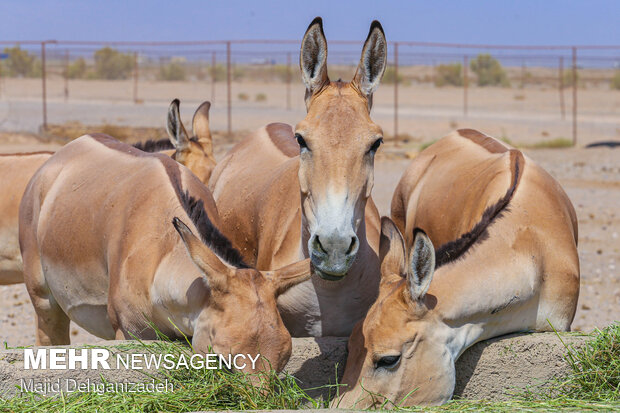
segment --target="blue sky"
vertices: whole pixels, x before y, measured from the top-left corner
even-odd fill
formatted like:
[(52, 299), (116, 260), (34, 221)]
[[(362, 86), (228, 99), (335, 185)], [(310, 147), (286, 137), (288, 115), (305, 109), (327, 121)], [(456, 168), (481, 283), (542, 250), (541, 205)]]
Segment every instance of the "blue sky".
[(300, 39), (309, 22), (317, 15), (323, 16), (328, 39), (363, 40), (373, 19), (381, 20), (389, 40), (407, 40), (445, 42), (546, 45), (620, 44), (620, 1), (606, 0), (575, 1), (571, 0), (531, 0), (511, 1), (489, 0), (401, 1), (359, 0), (355, 1), (333, 0), (296, 1), (292, 0), (257, 1), (241, 0), (214, 1), (204, 0), (172, 1), (146, 0), (66, 0), (0, 0), (0, 40), (52, 39), (63, 40), (214, 40), (255, 38), (268, 39)]

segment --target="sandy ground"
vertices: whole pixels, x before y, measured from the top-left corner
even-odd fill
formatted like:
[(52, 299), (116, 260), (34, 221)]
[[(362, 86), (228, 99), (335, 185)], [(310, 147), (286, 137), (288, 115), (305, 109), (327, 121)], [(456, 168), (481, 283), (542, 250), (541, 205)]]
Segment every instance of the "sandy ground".
[[(399, 86), (399, 134), (405, 133), (420, 141), (435, 139), (459, 127), (471, 127), (519, 143), (532, 143), (560, 137), (572, 138), (572, 96), (570, 88), (564, 91), (565, 117), (561, 115), (559, 90), (551, 88), (469, 88), (467, 118), (463, 113), (463, 89), (455, 87), (436, 88), (426, 83)], [(175, 97), (181, 99), (183, 117), (189, 119), (197, 105), (204, 100), (212, 100), (211, 118), (213, 130), (227, 130), (226, 83), (217, 83), (214, 95), (209, 82), (167, 82), (145, 81), (139, 83), (139, 104), (133, 104), (132, 81), (73, 80), (69, 82), (69, 98), (65, 101), (63, 80), (51, 78), (48, 82), (48, 123), (61, 123), (77, 120), (85, 124), (100, 124), (105, 123), (133, 126), (164, 126), (166, 110), (169, 103)], [(243, 81), (232, 83), (232, 118), (233, 130), (252, 130), (274, 120), (294, 124), (304, 117), (303, 85), (294, 82), (290, 88), (290, 109), (286, 109), (287, 88), (285, 84)], [(578, 89), (578, 140), (581, 145), (597, 140), (620, 139), (620, 92), (602, 88), (590, 88)], [(42, 121), (41, 84), (40, 79), (3, 79), (0, 89), (0, 130), (36, 132)], [(381, 85), (374, 97), (373, 117), (389, 135), (394, 133), (394, 85)], [(266, 101), (255, 101), (258, 94), (266, 95)]]
[[(404, 154), (412, 152), (419, 143), (435, 139), (457, 127), (473, 127), (498, 137), (504, 137), (519, 143), (530, 143), (561, 136), (570, 136), (570, 120), (562, 121), (557, 112), (557, 91), (501, 89), (476, 90), (472, 92), (470, 117), (464, 118), (459, 114), (463, 91), (455, 88), (438, 89), (410, 86), (400, 99), (406, 103), (402, 108), (401, 131), (411, 136), (408, 142), (388, 141), (377, 158), (373, 196), (382, 214), (388, 214), (393, 190), (409, 161)], [(561, 183), (575, 206), (579, 220), (579, 249), (581, 264), (581, 292), (573, 329), (587, 331), (608, 325), (620, 317), (620, 149), (586, 149), (581, 147), (572, 149), (525, 150), (526, 154), (538, 162)], [(186, 83), (175, 84), (159, 82), (144, 86), (142, 93), (147, 97), (146, 103), (137, 106), (129, 102), (130, 83), (126, 84), (126, 96), (119, 96), (119, 89), (105, 87), (109, 82), (82, 82), (83, 91), (76, 80), (69, 102), (62, 100), (57, 85), (51, 84), (50, 121), (80, 120), (84, 124), (108, 123), (129, 125), (163, 126), (169, 99), (157, 98), (164, 94), (182, 97), (182, 115), (188, 124), (201, 95), (208, 97), (211, 89), (189, 88)], [(603, 90), (585, 90), (581, 92), (580, 145), (592, 141), (620, 138), (620, 94)], [(261, 91), (269, 91), (267, 103), (236, 102), (234, 110), (235, 121), (248, 114), (242, 129), (246, 130), (277, 120), (294, 123), (304, 116), (301, 88), (293, 87), (293, 109), (289, 111), (281, 108), (285, 91), (282, 85), (260, 85), (244, 83), (234, 87), (244, 88), (250, 96)], [(40, 102), (37, 98), (39, 84), (29, 79), (5, 81), (0, 101), (0, 130), (35, 130), (40, 122)], [(30, 301), (23, 285), (0, 287), (0, 342), (6, 341), (11, 346), (32, 344), (34, 340), (34, 319)], [(53, 144), (45, 144), (26, 134), (0, 133), (0, 152), (15, 152), (58, 148)], [(392, 117), (390, 87), (386, 86), (377, 94), (373, 118), (389, 132)], [(224, 94), (223, 85), (218, 85), (216, 103), (211, 114), (212, 130), (225, 130), (225, 111), (219, 105)], [(74, 325), (71, 330), (73, 343), (93, 342), (99, 340)], [(232, 145), (231, 141), (220, 138), (215, 141), (216, 157), (220, 158)], [(526, 95), (525, 100), (513, 100), (516, 93)], [(97, 99), (87, 99), (87, 93), (99, 93)]]

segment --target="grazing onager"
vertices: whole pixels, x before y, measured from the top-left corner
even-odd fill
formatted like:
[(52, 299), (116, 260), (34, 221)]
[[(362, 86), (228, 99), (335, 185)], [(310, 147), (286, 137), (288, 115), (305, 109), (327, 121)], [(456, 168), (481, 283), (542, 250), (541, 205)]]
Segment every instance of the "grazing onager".
[[(18, 218), (19, 204), (27, 184), (38, 168), (52, 156), (53, 152), (31, 152), (33, 153), (0, 154), (0, 192), (2, 196), (0, 200), (0, 285), (14, 284), (23, 282), (22, 263), (18, 239)], [(161, 151), (186, 166), (206, 184), (215, 165), (213, 155), (211, 135), (209, 129), (208, 113), (210, 106), (209, 102), (203, 102), (196, 111), (193, 118), (193, 127), (194, 137), (189, 138), (180, 120), (179, 111), (179, 102), (176, 98), (170, 105), (167, 122), (169, 138), (156, 141), (150, 140), (133, 146), (146, 152)]]
[(291, 338), (278, 313), (276, 297), (292, 286), (309, 278), (310, 266), (308, 259), (275, 271), (262, 273), (245, 265), (239, 253), (219, 230), (217, 211), (210, 192), (188, 169), (164, 155), (145, 153), (105, 135), (84, 135), (62, 148), (37, 171), (28, 185), (20, 206), (20, 242), (24, 264), (24, 279), (36, 312), (37, 345), (69, 344), (69, 319), (93, 334), (106, 339), (156, 338), (150, 323), (170, 337), (191, 336), (195, 352), (208, 352), (211, 345), (215, 352), (261, 354), (277, 369), (282, 369), (291, 353)]
[(392, 214), (395, 224), (388, 218), (383, 218), (380, 252), (382, 277), (379, 296), (363, 321), (356, 326), (349, 342), (349, 353), (343, 380), (349, 387), (343, 397), (334, 401), (334, 405), (347, 408), (363, 408), (380, 405), (387, 399), (401, 405), (444, 403), (452, 397), (455, 384), (455, 362), (466, 349), (478, 341), (513, 332), (532, 330), (549, 331), (551, 326), (562, 331), (569, 330), (576, 310), (580, 278), (577, 245), (577, 220), (572, 204), (558, 183), (546, 172), (518, 150), (510, 149), (498, 141), (473, 130), (458, 130), (427, 148), (412, 162), (399, 183), (392, 202)]
[(387, 54), (387, 45), (381, 25), (376, 21), (372, 23), (355, 76), (350, 83), (340, 81), (330, 82), (327, 73), (327, 45), (320, 18), (316, 18), (310, 25), (302, 41), (300, 57), (301, 74), (306, 88), (307, 116), (293, 129), (288, 125), (276, 123), (267, 126), (234, 147), (215, 169), (210, 184), (225, 229), (248, 262), (260, 269), (271, 269), (295, 262), (304, 257), (311, 257), (316, 276), (279, 297), (278, 304), (285, 324), (293, 336), (347, 336), (356, 322), (363, 317), (378, 294), (379, 274), (378, 250), (380, 221), (378, 212), (370, 197), (373, 184), (374, 156), (382, 141), (382, 129), (370, 119), (372, 96), (379, 84), (385, 69)]

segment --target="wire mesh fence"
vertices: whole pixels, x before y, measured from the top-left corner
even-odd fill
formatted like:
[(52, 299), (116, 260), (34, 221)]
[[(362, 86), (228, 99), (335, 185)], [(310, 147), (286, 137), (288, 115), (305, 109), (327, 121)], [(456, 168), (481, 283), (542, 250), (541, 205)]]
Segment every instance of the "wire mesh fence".
[[(34, 129), (35, 125), (45, 129), (49, 123), (76, 121), (92, 123), (162, 124), (164, 115), (161, 107), (177, 96), (188, 102), (212, 101), (216, 128), (231, 133), (235, 130), (251, 129), (272, 121), (297, 122), (304, 116), (303, 89), (298, 67), (299, 41), (240, 40), (236, 41), (164, 42), (0, 41), (0, 118), (0, 129)], [(381, 86), (374, 99), (374, 115), (389, 135), (411, 137), (443, 131), (446, 127), (480, 124), (506, 138), (537, 134), (545, 138), (563, 137), (576, 144), (581, 126), (589, 139), (620, 133), (620, 46), (506, 46), (392, 42), (389, 47), (389, 63)], [(360, 59), (361, 42), (331, 41), (329, 45), (329, 78), (350, 80)]]

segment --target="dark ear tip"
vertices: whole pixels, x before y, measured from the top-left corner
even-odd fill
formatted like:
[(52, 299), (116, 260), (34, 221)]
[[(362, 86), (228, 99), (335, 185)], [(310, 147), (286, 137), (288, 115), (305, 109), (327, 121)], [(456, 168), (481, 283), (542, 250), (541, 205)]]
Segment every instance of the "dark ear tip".
[(180, 104), (180, 100), (177, 98), (176, 98), (172, 100), (171, 105), (172, 106), (179, 106)]
[(316, 17), (315, 17), (308, 27), (309, 30), (313, 25), (314, 25), (318, 24), (322, 30), (323, 23), (322, 18), (323, 17), (318, 16)]
[(206, 111), (207, 116), (210, 110), (211, 104), (211, 102), (209, 101), (203, 101), (196, 110), (192, 119), (192, 123), (194, 120), (196, 115), (205, 111)]
[(385, 33), (381, 24), (378, 20), (373, 20), (371, 24), (370, 29), (369, 31), (371, 32), (376, 29), (379, 29), (383, 35)]
[(423, 236), (428, 237), (428, 236), (424, 230), (418, 227), (416, 227), (413, 232), (413, 235), (414, 239), (416, 238), (418, 234), (422, 234)]
[(184, 222), (177, 217), (174, 217), (172, 221), (172, 223), (177, 231), (182, 235), (182, 231), (188, 230), (187, 226), (183, 223)]

